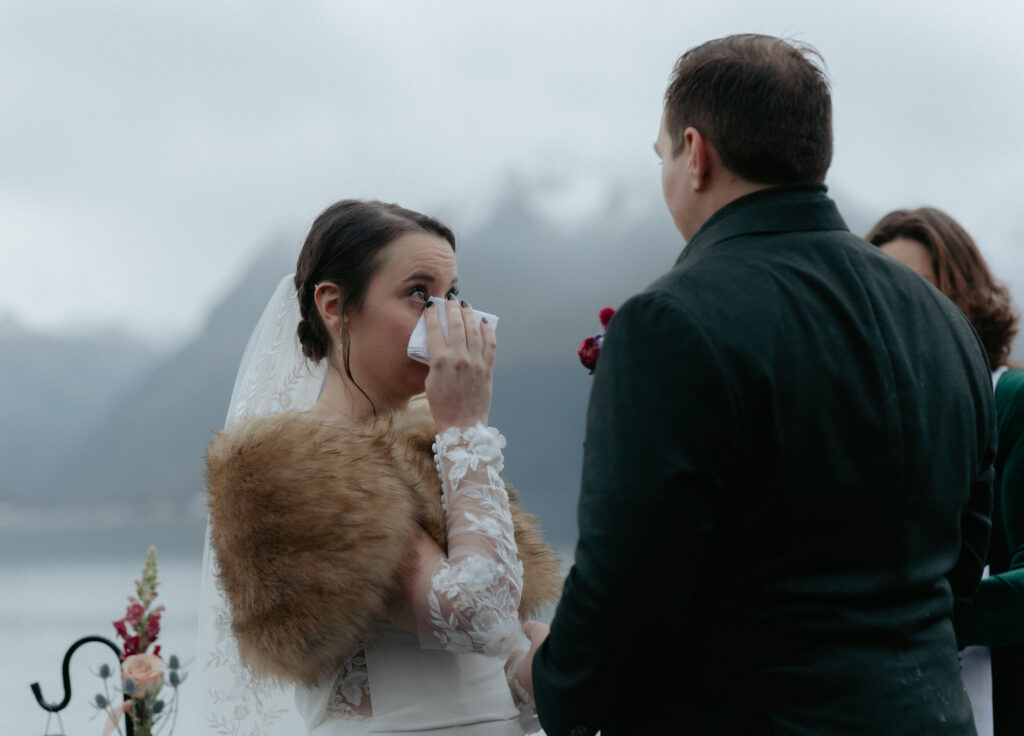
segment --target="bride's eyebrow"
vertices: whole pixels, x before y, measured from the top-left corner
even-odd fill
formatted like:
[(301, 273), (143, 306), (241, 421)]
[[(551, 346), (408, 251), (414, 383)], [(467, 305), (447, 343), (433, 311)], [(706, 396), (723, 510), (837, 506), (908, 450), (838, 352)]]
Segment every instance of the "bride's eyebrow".
[(432, 283), (436, 281), (434, 276), (428, 273), (424, 272), (415, 272), (404, 279), (405, 282), (414, 281), (426, 281)]

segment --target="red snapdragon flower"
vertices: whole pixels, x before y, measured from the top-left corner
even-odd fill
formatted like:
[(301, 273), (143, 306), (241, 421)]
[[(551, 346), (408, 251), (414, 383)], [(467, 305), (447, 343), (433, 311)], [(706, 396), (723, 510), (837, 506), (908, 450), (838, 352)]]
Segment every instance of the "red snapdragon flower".
[(123, 647), (124, 655), (125, 657), (140, 653), (140, 636), (132, 636), (126, 638)]
[[(160, 632), (161, 616), (165, 609), (163, 605), (150, 608), (151, 604), (157, 595), (155, 588), (159, 584), (156, 575), (155, 547), (151, 549), (147, 557), (147, 566), (142, 580), (136, 582), (137, 596), (129, 596), (125, 615), (122, 619), (112, 622), (117, 634), (123, 641), (123, 658), (138, 654), (144, 654), (157, 639)], [(159, 646), (154, 651), (159, 652)]]
[(150, 612), (145, 622), (144, 629), (147, 640), (149, 643), (155, 642), (160, 631), (161, 614), (165, 608), (162, 605)]
[(146, 611), (145, 607), (134, 597), (129, 597), (130, 602), (126, 611), (125, 621), (133, 627), (137, 627), (141, 623)]
[(126, 640), (129, 636), (124, 619), (116, 621), (113, 622), (117, 635)]

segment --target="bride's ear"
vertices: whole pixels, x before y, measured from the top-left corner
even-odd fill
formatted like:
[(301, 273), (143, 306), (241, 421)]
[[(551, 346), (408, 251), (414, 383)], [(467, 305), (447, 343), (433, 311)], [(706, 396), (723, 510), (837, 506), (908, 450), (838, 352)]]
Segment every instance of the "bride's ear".
[(314, 293), (314, 300), (323, 322), (331, 334), (337, 336), (342, 332), (342, 317), (341, 313), (342, 303), (342, 296), (339, 287), (331, 282), (322, 282), (316, 285)]

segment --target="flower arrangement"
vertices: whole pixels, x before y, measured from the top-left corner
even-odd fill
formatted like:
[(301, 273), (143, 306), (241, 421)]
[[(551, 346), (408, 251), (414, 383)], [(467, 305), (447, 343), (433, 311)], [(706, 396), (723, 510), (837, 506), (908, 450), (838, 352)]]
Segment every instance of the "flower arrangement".
[[(118, 706), (112, 702), (108, 682), (113, 673), (108, 665), (102, 665), (97, 673), (104, 683), (104, 693), (95, 696), (94, 705), (107, 713), (108, 717), (102, 736), (109, 736), (115, 730), (120, 734), (119, 722), (122, 715), (129, 714), (136, 736), (153, 736), (168, 727), (167, 736), (173, 733), (177, 712), (179, 693), (178, 689), (185, 677), (178, 658), (172, 655), (165, 665), (160, 655), (160, 645), (154, 646), (152, 652), (147, 651), (159, 637), (161, 617), (165, 609), (163, 605), (151, 607), (157, 595), (157, 555), (155, 547), (150, 546), (141, 578), (135, 581), (137, 595), (128, 597), (129, 602), (124, 618), (113, 622), (116, 633), (124, 641), (121, 668), (121, 693), (127, 697)], [(161, 697), (165, 683), (170, 685), (173, 692), (168, 702)]]
[(615, 314), (615, 310), (610, 307), (605, 307), (599, 311), (599, 317), (603, 330), (595, 336), (585, 338), (580, 344), (577, 353), (583, 366), (589, 370), (590, 374), (594, 373), (604, 336), (606, 330), (611, 319)]

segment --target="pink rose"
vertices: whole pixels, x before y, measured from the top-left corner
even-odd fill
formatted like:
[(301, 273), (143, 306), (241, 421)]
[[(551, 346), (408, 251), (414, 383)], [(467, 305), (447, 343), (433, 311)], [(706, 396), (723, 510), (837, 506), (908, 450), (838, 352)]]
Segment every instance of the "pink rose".
[(151, 692), (155, 692), (161, 685), (164, 672), (161, 659), (153, 654), (144, 653), (142, 654), (134, 654), (125, 658), (122, 664), (122, 684), (129, 676), (135, 684), (135, 697), (142, 697)]

